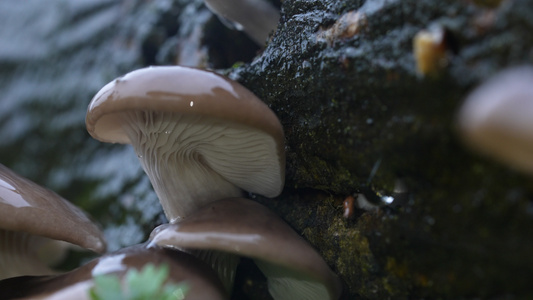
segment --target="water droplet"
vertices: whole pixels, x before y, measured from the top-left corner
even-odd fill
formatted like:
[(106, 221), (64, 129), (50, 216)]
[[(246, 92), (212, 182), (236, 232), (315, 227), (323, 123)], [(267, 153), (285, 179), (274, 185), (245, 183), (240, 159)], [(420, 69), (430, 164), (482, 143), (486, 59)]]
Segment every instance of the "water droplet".
[(137, 156), (138, 158), (142, 158), (144, 156), (139, 154)]
[(385, 196), (381, 197), (382, 202), (384, 202), (384, 204), (388, 205), (392, 203), (394, 201), (394, 197), (390, 196)]

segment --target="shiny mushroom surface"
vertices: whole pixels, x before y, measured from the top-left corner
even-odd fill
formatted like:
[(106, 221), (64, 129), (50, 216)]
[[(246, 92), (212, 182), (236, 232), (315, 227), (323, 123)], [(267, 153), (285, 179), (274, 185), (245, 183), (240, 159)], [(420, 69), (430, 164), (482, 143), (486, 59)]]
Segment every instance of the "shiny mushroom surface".
[[(209, 204), (179, 223), (162, 225), (153, 231), (150, 238), (151, 243), (164, 247), (192, 250), (211, 250), (222, 253), (227, 253), (252, 258), (256, 264), (267, 278), (270, 293), (275, 300), (298, 299), (314, 300), (339, 299), (342, 289), (340, 281), (313, 247), (293, 230), (289, 225), (267, 208), (256, 202), (241, 198), (230, 198), (214, 202)], [(208, 262), (216, 269), (220, 259), (218, 255), (211, 255), (216, 258)], [(218, 271), (220, 278), (223, 272)]]
[(88, 108), (86, 119), (87, 130), (95, 139), (106, 142), (132, 144), (159, 198), (168, 219), (172, 222), (184, 217), (209, 202), (227, 197), (241, 196), (242, 190), (270, 197), (277, 196), (283, 188), (285, 162), (283, 129), (275, 114), (251, 92), (238, 83), (212, 72), (187, 67), (172, 66), (147, 68), (134, 71), (107, 84), (93, 98)]
[(122, 249), (93, 260), (83, 266), (64, 274), (45, 276), (27, 276), (8, 279), (0, 281), (0, 292), (2, 299), (67, 300), (73, 299), (82, 300), (90, 300), (89, 293), (94, 285), (94, 277), (102, 275), (115, 275), (121, 280), (133, 269), (140, 270), (149, 263), (156, 266), (167, 265), (170, 273), (165, 283), (185, 283), (187, 287), (184, 300), (223, 300), (228, 298), (221, 283), (214, 272), (205, 263), (186, 253), (154, 246), (148, 247), (144, 244), (140, 244)]
[(508, 165), (513, 168), (533, 174), (533, 66), (521, 66), (502, 71), (489, 79), (474, 90), (467, 98), (461, 108), (458, 117), (458, 125), (461, 136), (467, 145), (482, 153)]
[(102, 232), (86, 215), (83, 211), (53, 192), (27, 179), (20, 176), (5, 166), (0, 165), (0, 279), (14, 276), (48, 274), (52, 273), (48, 265), (60, 260), (62, 255), (71, 244), (100, 253), (105, 251), (106, 246)]
[(238, 30), (243, 30), (253, 40), (260, 46), (264, 45), (270, 33), (275, 31), (279, 21), (280, 11), (267, 0), (204, 0), (206, 6), (220, 18), (226, 24)]

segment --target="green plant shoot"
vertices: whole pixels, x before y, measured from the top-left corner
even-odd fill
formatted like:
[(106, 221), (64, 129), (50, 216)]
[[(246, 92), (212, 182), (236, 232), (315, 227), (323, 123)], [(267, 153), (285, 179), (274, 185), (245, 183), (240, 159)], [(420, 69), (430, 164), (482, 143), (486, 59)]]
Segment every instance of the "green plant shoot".
[(164, 283), (169, 274), (169, 269), (167, 265), (161, 265), (157, 267), (152, 264), (148, 264), (140, 271), (133, 269), (129, 270), (121, 281), (117, 275), (102, 275), (94, 277), (94, 285), (89, 292), (91, 300), (183, 300), (188, 290), (188, 286), (184, 283), (176, 284)]

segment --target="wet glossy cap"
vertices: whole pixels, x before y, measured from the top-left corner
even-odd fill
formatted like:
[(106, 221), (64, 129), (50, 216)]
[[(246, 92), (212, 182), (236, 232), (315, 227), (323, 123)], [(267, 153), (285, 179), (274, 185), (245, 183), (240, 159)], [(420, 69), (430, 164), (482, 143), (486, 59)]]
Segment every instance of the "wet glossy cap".
[(223, 22), (231, 27), (245, 32), (260, 46), (264, 45), (270, 33), (276, 29), (280, 16), (279, 10), (266, 0), (204, 0), (207, 7), (213, 12), (218, 15)]
[(25, 233), (57, 240), (65, 241), (96, 252), (101, 253), (105, 251), (106, 246), (102, 232), (86, 215), (83, 211), (53, 192), (15, 173), (6, 167), (0, 164), (0, 229)]
[(474, 90), (468, 97), (459, 112), (458, 123), (461, 135), (466, 143), (475, 149), (520, 170), (533, 173), (533, 67), (524, 66), (510, 69), (501, 72), (491, 78)]
[(87, 300), (91, 299), (89, 292), (94, 286), (94, 277), (104, 275), (111, 275), (116, 276), (123, 281), (134, 270), (141, 271), (145, 267), (150, 264), (156, 267), (167, 266), (169, 271), (168, 278), (165, 283), (179, 284), (184, 282), (188, 288), (185, 294), (185, 300), (225, 300), (227, 296), (221, 283), (214, 272), (204, 263), (193, 256), (183, 252), (154, 246), (147, 248), (145, 244), (141, 244), (122, 249), (93, 260), (86, 264), (76, 269), (63, 274), (46, 276), (27, 276), (8, 279), (0, 281), (0, 289), (3, 299), (25, 299), (68, 300), (72, 299), (81, 300)]
[(275, 299), (338, 299), (341, 292), (341, 285), (339, 279), (330, 269), (323, 259), (311, 246), (280, 218), (265, 207), (251, 200), (240, 198), (230, 198), (211, 203), (179, 223), (162, 225), (153, 231), (150, 240), (154, 243), (161, 246), (188, 249), (216, 250), (252, 258), (257, 265), (266, 274), (269, 284), (269, 291)]
[(121, 120), (114, 119), (114, 114), (129, 110), (139, 110), (173, 112), (177, 114), (195, 115), (222, 119), (232, 123), (241, 124), (270, 134), (274, 139), (279, 140), (282, 148), (284, 137), (282, 127), (277, 117), (265, 104), (246, 88), (236, 82), (212, 72), (193, 68), (176, 66), (167, 66), (163, 67), (149, 67), (131, 72), (110, 82), (99, 91), (93, 98), (88, 108), (86, 119), (87, 130), (95, 139), (105, 142), (131, 144), (127, 134), (123, 131)]
[[(155, 174), (165, 168), (181, 168), (185, 165), (199, 165), (200, 171), (190, 170), (190, 175), (180, 174), (179, 180), (170, 181), (172, 176), (159, 174), (149, 175), (167, 214), (170, 205), (165, 204), (177, 198), (175, 190), (163, 196), (164, 186), (174, 185), (178, 182), (193, 181), (202, 182), (201, 177), (216, 173), (233, 186), (269, 197), (278, 196), (283, 187), (285, 162), (283, 129), (276, 115), (259, 99), (251, 92), (236, 82), (209, 71), (177, 66), (147, 68), (134, 71), (109, 83), (100, 90), (90, 103), (86, 118), (87, 129), (94, 138), (105, 142), (133, 144), (136, 149), (142, 148), (143, 154), (138, 154), (148, 174), (152, 168)], [(169, 166), (167, 162), (175, 157), (181, 165)], [(188, 193), (194, 193), (200, 189), (192, 183)], [(170, 214), (170, 219), (183, 214), (179, 211)], [(203, 189), (210, 189), (209, 183), (213, 181), (201, 185)], [(180, 194), (178, 198), (187, 198), (186, 194)], [(218, 196), (229, 197), (222, 192)], [(156, 163), (162, 164), (153, 168)]]

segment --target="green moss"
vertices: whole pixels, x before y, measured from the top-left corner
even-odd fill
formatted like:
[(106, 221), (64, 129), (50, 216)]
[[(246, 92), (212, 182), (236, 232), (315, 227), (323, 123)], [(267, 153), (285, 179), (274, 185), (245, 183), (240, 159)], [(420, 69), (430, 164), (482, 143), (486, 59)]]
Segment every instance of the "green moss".
[[(343, 12), (360, 9), (359, 1), (342, 1), (337, 5), (324, 1), (292, 1), (283, 2), (285, 15), (273, 39), (263, 54), (253, 64), (234, 69), (233, 75), (271, 106), (281, 120), (286, 132), (287, 150), (287, 186), (293, 188), (272, 206), (312, 243), (347, 283), (349, 297), (362, 296), (369, 299), (404, 298), (462, 298), (472, 296), (488, 297), (506, 293), (527, 296), (527, 283), (521, 279), (533, 275), (528, 269), (533, 262), (527, 253), (533, 249), (529, 239), (531, 186), (527, 178), (489, 160), (472, 155), (459, 140), (454, 123), (457, 110), (471, 88), (489, 75), (506, 66), (531, 61), (530, 50), (533, 42), (524, 33), (533, 29), (533, 5), (525, 1), (500, 9), (497, 21), (481, 29), (475, 25), (478, 19), (493, 2), (483, 1), (483, 5), (472, 5), (467, 1), (366, 1), (362, 9), (368, 20), (367, 29), (351, 38), (327, 43), (315, 38), (319, 28), (333, 24)], [(432, 24), (439, 24), (447, 29), (454, 44), (450, 46), (450, 63), (438, 77), (424, 78), (416, 74), (411, 40), (418, 31), (428, 28)], [(354, 220), (342, 220), (342, 198), (369, 186), (371, 193), (392, 193), (396, 179), (402, 179), (410, 192), (405, 201), (377, 212), (358, 212)], [(333, 195), (327, 198), (307, 189), (324, 191)], [(501, 253), (514, 253), (511, 258)]]

